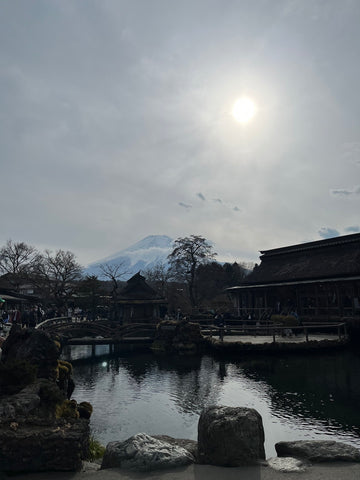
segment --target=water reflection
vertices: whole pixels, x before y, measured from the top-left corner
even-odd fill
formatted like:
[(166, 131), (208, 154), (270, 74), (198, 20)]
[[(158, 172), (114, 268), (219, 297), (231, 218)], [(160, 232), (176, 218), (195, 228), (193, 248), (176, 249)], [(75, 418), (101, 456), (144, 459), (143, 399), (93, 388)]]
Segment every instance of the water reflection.
[(360, 402), (360, 385), (359, 381), (360, 357), (350, 352), (344, 352), (340, 354), (324, 354), (320, 356), (270, 358), (247, 363), (242, 367), (247, 375), (257, 381), (262, 380), (272, 387), (269, 391), (273, 411), (276, 416), (282, 417), (289, 414), (307, 420), (311, 418), (328, 427), (329, 431), (345, 430), (360, 436), (360, 425), (358, 409)]
[[(104, 443), (115, 440), (123, 440), (136, 433), (167, 434), (176, 437), (196, 439), (198, 418), (204, 406), (215, 404), (256, 408), (263, 417), (266, 441), (265, 447), (267, 456), (275, 455), (274, 444), (280, 440), (308, 438), (334, 438), (360, 447), (360, 421), (357, 413), (360, 397), (360, 387), (357, 381), (360, 364), (360, 358), (349, 352), (330, 355), (303, 357), (299, 356), (268, 358), (259, 357), (254, 360), (232, 361), (214, 359), (209, 356), (187, 358), (177, 357), (172, 358), (156, 357), (146, 354), (104, 358), (99, 351), (99, 356), (85, 362), (74, 361), (74, 378), (76, 385), (74, 396), (78, 401), (90, 401), (95, 409), (90, 423), (94, 434)], [(72, 355), (80, 357), (79, 351), (72, 351)]]

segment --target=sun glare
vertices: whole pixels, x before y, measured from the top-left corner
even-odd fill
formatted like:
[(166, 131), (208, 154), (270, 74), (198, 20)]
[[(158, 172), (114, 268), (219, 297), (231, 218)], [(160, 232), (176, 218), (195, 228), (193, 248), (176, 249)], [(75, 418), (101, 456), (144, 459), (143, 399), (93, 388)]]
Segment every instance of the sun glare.
[(247, 97), (243, 97), (238, 99), (237, 99), (233, 106), (232, 110), (232, 114), (236, 121), (240, 123), (246, 124), (253, 119), (257, 112), (257, 107), (253, 100)]

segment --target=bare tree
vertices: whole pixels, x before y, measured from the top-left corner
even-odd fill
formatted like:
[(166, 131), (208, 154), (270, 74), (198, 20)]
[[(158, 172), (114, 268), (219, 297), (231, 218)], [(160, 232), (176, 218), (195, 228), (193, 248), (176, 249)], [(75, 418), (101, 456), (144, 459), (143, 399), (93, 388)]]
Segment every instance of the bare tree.
[(54, 254), (49, 250), (45, 250), (45, 254), (39, 254), (36, 259), (33, 269), (33, 279), (48, 297), (48, 300), (54, 300), (59, 308), (64, 307), (72, 295), (75, 288), (75, 282), (81, 278), (82, 270), (81, 265), (76, 262), (75, 256), (71, 251), (66, 251), (59, 249)]
[(124, 276), (129, 274), (131, 272), (126, 269), (126, 265), (125, 262), (119, 262), (114, 264), (110, 263), (99, 264), (99, 269), (104, 277), (111, 282), (112, 288), (111, 292), (112, 304), (112, 316), (111, 314), (113, 320), (118, 320), (118, 313), (117, 296), (119, 287), (119, 283)]
[(5, 243), (7, 244), (0, 249), (0, 275), (8, 274), (9, 283), (18, 290), (20, 281), (24, 279), (30, 272), (37, 255), (37, 251), (34, 247), (30, 246), (23, 242), (14, 242), (10, 239)]
[(171, 273), (169, 267), (166, 263), (160, 261), (143, 272), (148, 282), (152, 284), (163, 298), (167, 296), (167, 284), (171, 277)]
[(196, 276), (199, 265), (206, 263), (212, 260), (217, 255), (214, 251), (213, 253), (211, 244), (203, 237), (195, 235), (191, 235), (190, 237), (177, 238), (174, 243), (174, 249), (168, 257), (173, 274), (176, 279), (184, 281), (188, 285), (189, 296), (192, 307), (196, 306), (197, 301), (196, 290)]

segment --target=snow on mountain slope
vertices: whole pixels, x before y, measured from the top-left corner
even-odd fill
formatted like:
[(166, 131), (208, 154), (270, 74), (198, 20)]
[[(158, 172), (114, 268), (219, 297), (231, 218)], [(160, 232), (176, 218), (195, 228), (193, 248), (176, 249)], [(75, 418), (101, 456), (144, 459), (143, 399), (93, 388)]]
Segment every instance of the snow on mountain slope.
[(167, 257), (171, 252), (173, 248), (173, 239), (165, 235), (150, 235), (125, 249), (103, 259), (92, 263), (85, 269), (85, 275), (97, 275), (99, 279), (103, 279), (99, 265), (103, 264), (116, 265), (121, 263), (126, 271), (127, 273), (121, 279), (125, 281), (139, 271), (143, 271), (151, 268), (158, 263), (167, 263)]

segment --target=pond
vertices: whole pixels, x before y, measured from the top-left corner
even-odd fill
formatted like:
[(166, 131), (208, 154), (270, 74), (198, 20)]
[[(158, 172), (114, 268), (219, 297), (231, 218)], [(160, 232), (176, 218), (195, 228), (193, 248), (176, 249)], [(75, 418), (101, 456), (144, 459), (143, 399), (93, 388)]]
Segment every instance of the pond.
[(274, 443), (285, 440), (308, 439), (330, 439), (344, 442), (360, 448), (360, 417), (359, 413), (360, 397), (360, 355), (350, 351), (318, 354), (293, 355), (270, 357), (260, 356), (238, 359), (220, 359), (207, 356), (190, 358), (180, 357), (156, 357), (150, 354), (137, 354), (114, 357), (104, 356), (108, 347), (98, 346), (96, 352), (98, 356), (91, 359), (91, 347), (69, 347), (64, 352), (64, 357), (74, 363), (74, 379), (76, 386), (73, 396), (78, 402), (89, 401), (94, 407), (91, 423), (92, 435), (105, 445), (110, 441), (123, 440), (136, 433), (164, 434), (179, 438), (197, 439), (197, 426), (200, 413), (204, 407), (211, 405), (241, 406), (255, 408), (262, 416), (265, 433), (265, 448), (267, 458), (275, 455)]

